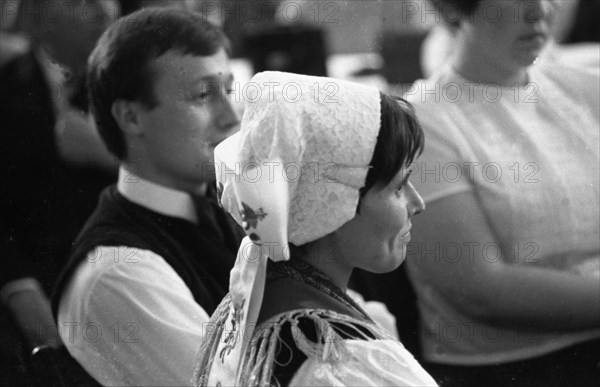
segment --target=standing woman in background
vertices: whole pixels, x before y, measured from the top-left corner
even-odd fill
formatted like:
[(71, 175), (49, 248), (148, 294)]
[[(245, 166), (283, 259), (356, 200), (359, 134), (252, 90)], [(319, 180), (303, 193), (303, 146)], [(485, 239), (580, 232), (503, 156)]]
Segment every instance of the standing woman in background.
[(414, 182), (426, 202), (428, 211), (414, 223), (414, 255), (407, 258), (410, 277), (416, 291), (421, 319), (421, 339), (426, 368), (442, 386), (590, 386), (600, 381), (600, 361), (599, 152), (599, 73), (567, 64), (535, 61), (548, 39), (554, 4), (553, 0), (483, 1), (438, 0), (433, 3), (452, 26), (456, 45), (448, 62), (428, 80), (418, 81), (408, 94), (428, 139), (423, 155), (414, 166)]

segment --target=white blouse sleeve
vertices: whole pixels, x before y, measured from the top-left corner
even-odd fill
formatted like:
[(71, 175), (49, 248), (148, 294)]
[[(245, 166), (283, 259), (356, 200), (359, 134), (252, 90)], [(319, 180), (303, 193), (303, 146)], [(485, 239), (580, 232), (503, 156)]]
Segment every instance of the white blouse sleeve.
[(336, 361), (325, 362), (318, 358), (308, 358), (298, 370), (291, 381), (289, 386), (438, 386), (433, 379), (420, 365), (408, 351), (399, 342), (391, 340), (344, 340), (344, 345), (339, 345)]
[(384, 303), (377, 301), (365, 301), (363, 296), (359, 293), (353, 290), (348, 288), (347, 293), (373, 320), (378, 325), (390, 333), (396, 338), (399, 339), (399, 334), (397, 328), (396, 319), (394, 315), (390, 313), (387, 307)]

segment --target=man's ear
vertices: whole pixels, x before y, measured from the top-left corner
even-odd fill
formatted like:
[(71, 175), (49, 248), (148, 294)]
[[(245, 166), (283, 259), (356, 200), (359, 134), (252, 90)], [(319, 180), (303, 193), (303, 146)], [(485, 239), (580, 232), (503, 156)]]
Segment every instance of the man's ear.
[(113, 117), (120, 127), (126, 134), (139, 135), (143, 133), (143, 128), (140, 122), (139, 112), (141, 108), (139, 102), (133, 101), (129, 101), (122, 99), (117, 99), (112, 103), (111, 112)]

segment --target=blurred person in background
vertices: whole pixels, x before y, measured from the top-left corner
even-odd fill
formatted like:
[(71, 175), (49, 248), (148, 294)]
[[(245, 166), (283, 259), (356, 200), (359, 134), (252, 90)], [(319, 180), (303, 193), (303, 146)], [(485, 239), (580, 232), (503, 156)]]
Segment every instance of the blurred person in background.
[(600, 381), (600, 326), (599, 137), (600, 91), (598, 70), (563, 61), (537, 60), (551, 37), (551, 23), (556, 4), (550, 0), (480, 1), (439, 0), (434, 3), (454, 32), (453, 56), (430, 79), (417, 82), (407, 94), (428, 137), (424, 153), (414, 165), (413, 181), (429, 208), (414, 224), (414, 239), (406, 262), (419, 305), (424, 366), (442, 386), (590, 386)]
[[(600, 2), (583, 0), (561, 0), (555, 2), (554, 18), (550, 30), (551, 38), (540, 54), (540, 59), (556, 62), (558, 60), (572, 63), (576, 62), (594, 69), (600, 67), (600, 49), (598, 45), (600, 38), (598, 31), (600, 18)], [(451, 9), (447, 8), (445, 14), (440, 13), (434, 14), (429, 13), (421, 19), (430, 23), (436, 20), (441, 22), (432, 25), (422, 46), (421, 53), (421, 63), (424, 76), (428, 77), (444, 65), (455, 52), (454, 47), (455, 30), (452, 26), (453, 22), (444, 22), (444, 16), (450, 16)], [(425, 5), (418, 9), (428, 10)], [(430, 7), (435, 8), (432, 4)]]
[[(46, 296), (52, 288), (73, 241), (86, 218), (93, 209), (98, 192), (115, 177), (114, 165), (100, 141), (93, 124), (86, 113), (85, 91), (80, 81), (88, 55), (100, 34), (118, 13), (118, 7), (114, 1), (26, 1), (3, 2), (3, 20), (13, 19), (9, 40), (2, 39), (2, 61), (0, 69), (0, 114), (2, 137), (0, 153), (2, 169), (1, 178), (4, 188), (0, 197), (0, 225), (3, 256), (0, 283), (3, 310), (10, 313), (27, 338), (27, 347), (31, 348), (57, 338), (47, 336), (56, 332)], [(16, 361), (19, 345), (3, 346), (3, 351), (9, 351), (7, 363)], [(7, 326), (1, 331), (14, 340), (15, 331)]]

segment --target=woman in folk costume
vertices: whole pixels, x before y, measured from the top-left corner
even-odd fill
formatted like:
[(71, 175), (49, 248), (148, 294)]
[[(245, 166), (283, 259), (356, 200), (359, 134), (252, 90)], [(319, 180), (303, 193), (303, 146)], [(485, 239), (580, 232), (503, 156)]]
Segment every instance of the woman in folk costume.
[(408, 166), (423, 147), (423, 133), (407, 103), (387, 96), (372, 88), (339, 80), (276, 72), (265, 72), (256, 75), (249, 84), (246, 107), (240, 132), (215, 148), (218, 186), (222, 205), (246, 230), (247, 236), (242, 243), (230, 279), (230, 292), (213, 315), (199, 357), (196, 383), (201, 386), (330, 385), (424, 385), (431, 386), (436, 384), (394, 336), (373, 322), (371, 318), (347, 293), (347, 284), (354, 266), (373, 272), (389, 272), (402, 263), (410, 236), (411, 216), (425, 209), (421, 198), (408, 181)]

